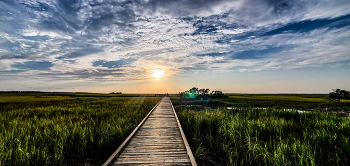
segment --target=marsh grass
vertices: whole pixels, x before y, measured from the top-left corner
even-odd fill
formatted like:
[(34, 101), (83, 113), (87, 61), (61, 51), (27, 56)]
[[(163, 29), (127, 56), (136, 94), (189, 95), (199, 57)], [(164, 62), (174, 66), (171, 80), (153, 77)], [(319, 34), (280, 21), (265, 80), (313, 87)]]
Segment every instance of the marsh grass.
[(16, 101), (16, 96), (8, 97), (4, 95), (0, 97), (0, 156), (0, 165), (75, 165), (89, 162), (94, 159), (106, 159), (125, 139), (145, 116), (161, 98), (157, 97), (135, 96), (131, 97), (99, 96), (53, 96), (40, 95), (24, 96), (19, 95)]
[(246, 108), (242, 110), (228, 110), (218, 109), (215, 111), (199, 111), (184, 110), (176, 112), (199, 165), (350, 165), (350, 121), (346, 118), (339, 118), (325, 114), (315, 112), (299, 114), (297, 111), (285, 111), (274, 108), (257, 110)]
[(331, 111), (348, 111), (350, 107), (350, 100), (341, 100), (339, 103), (329, 99), (328, 94), (231, 94), (229, 98), (215, 99), (212, 100), (220, 102), (226, 106), (237, 107), (265, 107), (284, 108), (288, 108), (306, 110)]

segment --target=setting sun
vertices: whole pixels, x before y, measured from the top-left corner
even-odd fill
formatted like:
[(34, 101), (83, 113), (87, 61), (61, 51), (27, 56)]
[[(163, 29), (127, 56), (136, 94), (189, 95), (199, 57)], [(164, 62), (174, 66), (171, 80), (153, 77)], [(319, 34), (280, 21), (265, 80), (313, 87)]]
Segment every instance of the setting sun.
[(162, 68), (154, 68), (156, 69), (152, 70), (153, 74), (152, 73), (151, 77), (159, 78), (164, 76), (164, 72), (163, 72)]

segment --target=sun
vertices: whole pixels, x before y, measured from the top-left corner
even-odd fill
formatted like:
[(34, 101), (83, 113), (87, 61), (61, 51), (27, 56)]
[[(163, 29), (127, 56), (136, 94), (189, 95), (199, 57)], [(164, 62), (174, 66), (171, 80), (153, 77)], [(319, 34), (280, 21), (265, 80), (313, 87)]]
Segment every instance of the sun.
[(156, 67), (158, 68), (156, 68), (152, 70), (153, 74), (152, 73), (151, 77), (159, 78), (164, 76), (164, 72), (163, 72), (162, 68)]

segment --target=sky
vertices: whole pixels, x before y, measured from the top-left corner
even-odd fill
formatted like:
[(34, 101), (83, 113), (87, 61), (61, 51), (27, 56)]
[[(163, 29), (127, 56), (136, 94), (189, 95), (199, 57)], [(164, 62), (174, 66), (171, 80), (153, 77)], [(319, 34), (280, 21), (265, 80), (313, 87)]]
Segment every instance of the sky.
[(69, 92), (92, 92), (105, 93), (112, 92), (135, 93), (177, 93), (195, 87), (222, 91), (226, 93), (327, 93), (337, 88), (350, 90), (350, 0), (345, 0), (0, 0), (0, 91), (46, 91)]

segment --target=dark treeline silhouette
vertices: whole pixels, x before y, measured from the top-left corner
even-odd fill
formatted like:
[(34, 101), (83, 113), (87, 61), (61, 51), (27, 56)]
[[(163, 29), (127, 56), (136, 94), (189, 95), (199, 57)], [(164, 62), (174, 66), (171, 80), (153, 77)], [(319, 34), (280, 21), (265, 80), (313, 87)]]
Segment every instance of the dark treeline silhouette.
[[(54, 92), (38, 91), (0, 91), (0, 93), (49, 93), (64, 94), (97, 94), (99, 93), (84, 92)], [(121, 92), (120, 93), (121, 95)]]
[(36, 91), (0, 91), (0, 93), (50, 93), (50, 92)]
[(122, 92), (112, 92), (109, 94), (122, 94)]
[(329, 93), (329, 98), (338, 101), (336, 102), (340, 102), (340, 99), (350, 99), (350, 92), (345, 90), (338, 89), (334, 89), (332, 90), (334, 91)]
[(180, 92), (179, 94), (181, 98), (195, 99), (206, 100), (210, 97), (221, 97), (219, 98), (225, 97), (229, 97), (223, 93), (221, 92), (223, 91), (213, 91), (210, 93), (209, 94), (210, 90), (208, 88), (204, 89), (200, 89), (196, 87), (194, 87), (189, 90), (184, 92)]

